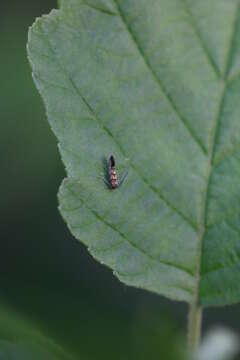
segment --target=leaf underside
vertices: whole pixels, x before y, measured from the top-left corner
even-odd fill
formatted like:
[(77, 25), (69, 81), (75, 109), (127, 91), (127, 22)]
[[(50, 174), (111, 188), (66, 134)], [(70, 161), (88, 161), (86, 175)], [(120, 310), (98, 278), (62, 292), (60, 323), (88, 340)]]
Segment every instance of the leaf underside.
[[(240, 300), (240, 108), (239, 104), (240, 86), (240, 15), (239, 2), (235, 0), (63, 0), (60, 9), (38, 19), (29, 32), (28, 52), (35, 82), (44, 100), (49, 122), (58, 139), (60, 152), (68, 175), (62, 183), (59, 194), (60, 210), (74, 236), (86, 245), (95, 258), (112, 268), (119, 279), (127, 284), (143, 288), (178, 300), (197, 301), (203, 305), (230, 304)], [(113, 191), (108, 189), (101, 177), (103, 162), (111, 153), (115, 155), (117, 169), (128, 167), (128, 175), (121, 187)]]

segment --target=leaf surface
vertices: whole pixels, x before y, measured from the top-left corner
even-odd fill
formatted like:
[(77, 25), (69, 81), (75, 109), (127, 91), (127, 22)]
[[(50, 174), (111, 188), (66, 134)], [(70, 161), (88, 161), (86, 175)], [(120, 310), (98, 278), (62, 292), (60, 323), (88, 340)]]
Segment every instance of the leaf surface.
[[(59, 192), (60, 210), (74, 236), (85, 244), (93, 256), (113, 269), (118, 278), (125, 283), (162, 294), (170, 298), (190, 302), (197, 299), (203, 305), (225, 304), (240, 301), (240, 207), (240, 109), (239, 105), (240, 85), (240, 13), (238, 0), (148, 0), (62, 0), (60, 8), (37, 20), (30, 30), (28, 52), (36, 84), (45, 102), (49, 122), (58, 139), (61, 154), (67, 174)], [(128, 167), (128, 176), (120, 188), (114, 191), (109, 190), (101, 177), (103, 162), (110, 154), (114, 154), (118, 169)]]

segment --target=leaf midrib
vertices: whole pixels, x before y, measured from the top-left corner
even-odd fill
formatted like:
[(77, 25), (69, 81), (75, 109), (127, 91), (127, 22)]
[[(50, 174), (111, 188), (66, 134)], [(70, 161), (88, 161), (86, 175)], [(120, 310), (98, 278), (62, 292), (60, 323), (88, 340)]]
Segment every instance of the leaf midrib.
[(227, 79), (232, 57), (233, 49), (233, 45), (236, 32), (238, 14), (240, 3), (238, 2), (235, 10), (232, 25), (232, 30), (228, 44), (229, 44), (224, 65), (223, 73), (221, 81), (221, 86), (218, 106), (215, 119), (212, 130), (212, 138), (210, 142), (208, 157), (207, 168), (206, 186), (203, 198), (200, 227), (199, 232), (197, 243), (197, 267), (195, 277), (196, 278), (193, 304), (197, 307), (199, 300), (199, 290), (201, 270), (202, 254), (202, 249), (204, 237), (207, 227), (207, 216), (210, 185), (214, 167), (214, 158), (219, 130), (220, 128), (220, 121), (222, 113), (224, 102), (225, 95), (228, 85), (228, 79)]

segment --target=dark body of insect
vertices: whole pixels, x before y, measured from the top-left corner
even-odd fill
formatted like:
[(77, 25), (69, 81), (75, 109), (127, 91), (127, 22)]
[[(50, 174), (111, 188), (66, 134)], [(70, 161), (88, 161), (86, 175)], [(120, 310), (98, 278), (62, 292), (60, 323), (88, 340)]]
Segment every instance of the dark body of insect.
[(117, 174), (115, 166), (115, 159), (113, 155), (112, 154), (109, 158), (108, 167), (109, 183), (110, 183), (111, 189), (117, 189), (119, 185), (118, 177)]

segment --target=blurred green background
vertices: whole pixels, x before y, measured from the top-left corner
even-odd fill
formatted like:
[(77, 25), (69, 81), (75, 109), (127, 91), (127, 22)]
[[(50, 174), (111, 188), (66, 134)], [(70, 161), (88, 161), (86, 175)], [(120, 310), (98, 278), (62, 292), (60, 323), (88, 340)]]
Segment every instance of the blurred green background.
[[(56, 8), (56, 1), (51, 0), (33, 1), (29, 0), (13, 1), (2, 0), (0, 7), (0, 44), (1, 48), (0, 67), (0, 102), (1, 116), (0, 139), (0, 163), (1, 175), (0, 180), (1, 196), (0, 209), (1, 215), (0, 274), (0, 359), (6, 359), (10, 350), (13, 359), (71, 359), (70, 354), (76, 359), (90, 360), (95, 359), (113, 359), (117, 360), (136, 359), (179, 359), (184, 342), (187, 305), (169, 301), (161, 297), (139, 290), (126, 287), (113, 276), (111, 271), (100, 265), (90, 257), (86, 249), (71, 236), (58, 212), (56, 195), (64, 173), (57, 149), (56, 140), (51, 132), (47, 122), (43, 105), (32, 81), (30, 68), (26, 56), (26, 45), (28, 28), (36, 17), (49, 12), (52, 8)], [(240, 333), (240, 305), (231, 307), (206, 310), (204, 314), (204, 332), (213, 325), (224, 325)]]

